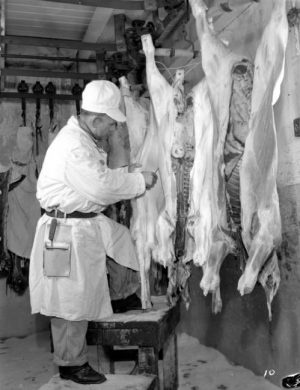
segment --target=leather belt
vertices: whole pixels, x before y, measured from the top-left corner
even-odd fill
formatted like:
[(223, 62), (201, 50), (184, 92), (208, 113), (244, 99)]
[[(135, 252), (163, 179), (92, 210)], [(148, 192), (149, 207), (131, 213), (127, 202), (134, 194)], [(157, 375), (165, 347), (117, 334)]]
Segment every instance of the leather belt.
[(92, 218), (97, 216), (98, 214), (93, 212), (85, 213), (79, 211), (75, 211), (71, 213), (65, 213), (59, 210), (53, 210), (51, 211), (47, 211), (45, 212), (47, 216), (58, 218)]

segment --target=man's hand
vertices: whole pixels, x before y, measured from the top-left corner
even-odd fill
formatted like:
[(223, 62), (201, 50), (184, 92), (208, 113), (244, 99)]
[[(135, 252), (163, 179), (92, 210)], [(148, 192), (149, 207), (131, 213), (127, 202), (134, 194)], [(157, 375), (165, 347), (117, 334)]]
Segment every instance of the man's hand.
[(144, 177), (146, 188), (147, 189), (151, 189), (156, 183), (158, 178), (155, 172), (148, 171), (144, 171), (140, 173), (142, 173)]
[(130, 173), (135, 172), (139, 172), (141, 167), (142, 167), (142, 165), (138, 163), (133, 163), (129, 165), (128, 168), (128, 172)]

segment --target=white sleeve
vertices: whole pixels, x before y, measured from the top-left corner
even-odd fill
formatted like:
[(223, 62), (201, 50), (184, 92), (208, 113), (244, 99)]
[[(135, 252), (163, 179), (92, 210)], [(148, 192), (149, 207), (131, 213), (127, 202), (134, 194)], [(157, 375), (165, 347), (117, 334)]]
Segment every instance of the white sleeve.
[(91, 151), (78, 147), (69, 154), (66, 164), (65, 171), (65, 178), (66, 184), (81, 195), (91, 201), (104, 206), (107, 206), (122, 200), (134, 198), (144, 193), (145, 189), (145, 181), (142, 173), (127, 173), (118, 169), (109, 169), (106, 164), (105, 158), (101, 159), (101, 154), (97, 155)]
[(121, 173), (121, 172), (126, 173), (128, 173), (128, 165), (126, 166), (119, 167), (117, 168), (113, 168), (113, 170), (117, 171)]

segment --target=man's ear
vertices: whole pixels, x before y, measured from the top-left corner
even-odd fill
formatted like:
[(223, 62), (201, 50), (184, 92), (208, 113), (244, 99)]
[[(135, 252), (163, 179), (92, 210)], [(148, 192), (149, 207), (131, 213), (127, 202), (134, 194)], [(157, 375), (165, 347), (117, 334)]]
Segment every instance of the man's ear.
[(102, 118), (99, 116), (96, 115), (92, 117), (92, 122), (91, 120), (93, 127), (97, 127), (101, 122), (102, 124)]

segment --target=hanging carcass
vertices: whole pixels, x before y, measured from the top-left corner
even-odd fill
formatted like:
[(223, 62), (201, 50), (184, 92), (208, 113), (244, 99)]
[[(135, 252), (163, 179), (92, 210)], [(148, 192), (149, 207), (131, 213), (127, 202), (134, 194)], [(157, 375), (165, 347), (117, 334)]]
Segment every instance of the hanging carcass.
[[(216, 38), (206, 20), (206, 15), (198, 4), (191, 3), (201, 44), (202, 53), (202, 63), (206, 78), (199, 85), (195, 92), (195, 119), (194, 123), (196, 140), (195, 159), (191, 177), (191, 207), (189, 211), (187, 229), (195, 244), (194, 252), (192, 257), (196, 265), (203, 266), (203, 275), (200, 285), (205, 295), (209, 292), (213, 292), (213, 312), (221, 311), (220, 284), (220, 277), (219, 272), (223, 261), (228, 253), (235, 251), (235, 243), (231, 235), (227, 215), (224, 173), (224, 148), (229, 119), (229, 109), (232, 87), (232, 71), (233, 65), (242, 61), (241, 57), (233, 54)], [(204, 54), (204, 49), (210, 52)], [(185, 260), (191, 260), (189, 255)]]
[[(224, 259), (229, 252), (239, 253), (246, 264), (238, 285), (241, 294), (252, 292), (258, 277), (266, 291), (269, 313), (271, 317), (270, 304), (278, 288), (279, 278), (276, 251), (280, 243), (281, 228), (276, 183), (277, 149), (272, 106), (279, 96), (279, 89), (283, 73), (284, 55), (287, 38), (287, 27), (284, 2), (274, 1), (272, 14), (257, 51), (254, 68), (249, 60), (234, 54), (217, 38), (207, 20), (206, 6), (202, 0), (190, 0), (202, 52), (202, 64), (208, 88), (207, 104), (211, 104), (213, 140), (213, 147), (207, 157), (206, 163), (212, 164), (212, 180), (206, 172), (207, 180), (198, 184), (198, 194), (192, 194), (198, 203), (190, 218), (191, 222), (196, 218), (201, 239), (195, 240), (194, 261), (203, 267), (203, 277), (200, 285), (206, 294), (209, 290), (218, 296), (220, 283), (219, 270)], [(207, 186), (211, 186), (211, 190), (215, 195), (217, 202), (211, 204), (209, 209), (216, 215), (216, 224), (211, 222), (209, 213), (204, 212), (206, 206), (202, 199), (207, 200), (204, 195), (208, 190)], [(197, 230), (190, 226), (191, 235), (196, 239)], [(220, 299), (215, 305), (215, 311), (219, 311), (221, 307)]]
[[(177, 110), (174, 101), (174, 93), (172, 87), (161, 74), (156, 66), (154, 54), (154, 46), (150, 34), (142, 36), (142, 44), (144, 53), (146, 57), (146, 64), (147, 84), (153, 108), (155, 119), (157, 126), (157, 163), (163, 188), (164, 196), (164, 205), (159, 214), (156, 226), (156, 233), (157, 243), (154, 256), (157, 261), (165, 266), (172, 263), (175, 259), (174, 246), (174, 234), (176, 225), (177, 213), (177, 203), (176, 178), (172, 168), (172, 160), (173, 142), (175, 134), (175, 125), (177, 114)], [(173, 150), (180, 155), (182, 152), (182, 146)]]
[(241, 181), (242, 230), (243, 240), (249, 255), (244, 272), (238, 283), (238, 289), (242, 295), (251, 292), (258, 278), (266, 292), (270, 318), (271, 316), (271, 302), (278, 289), (280, 278), (276, 251), (281, 243), (281, 222), (276, 181), (278, 159), (277, 150), (277, 142), (273, 108), (280, 95), (280, 87), (284, 75), (285, 53), (288, 37), (288, 24), (286, 14), (286, 2), (281, 0), (273, 0), (273, 7), (270, 21), (265, 29), (255, 57), (255, 67), (249, 126), (249, 135), (246, 140), (243, 160), (240, 173)]
[[(154, 58), (154, 46), (150, 35), (145, 35), (141, 37), (146, 60), (147, 83), (151, 99), (148, 105), (142, 104), (133, 98), (125, 78), (120, 80), (124, 97), (131, 149), (131, 162), (139, 163), (143, 169), (151, 170), (158, 173), (159, 179), (155, 187), (140, 197), (132, 201), (132, 210), (131, 230), (136, 246), (140, 263), (143, 308), (151, 307), (150, 297), (149, 274), (151, 259), (168, 268), (169, 285), (167, 295), (170, 303), (174, 303), (177, 299), (180, 292), (185, 288), (187, 279), (189, 275), (189, 267), (182, 263), (183, 247), (181, 256), (175, 251), (174, 246), (178, 230), (185, 231), (179, 227), (179, 217), (187, 211), (183, 202), (187, 202), (188, 195), (183, 188), (188, 186), (184, 178), (189, 176), (193, 154), (188, 146), (193, 137), (193, 126), (188, 126), (183, 116), (187, 111), (183, 88), (183, 80), (184, 74), (182, 70), (177, 71), (173, 85), (169, 84), (157, 69)], [(183, 198), (178, 202), (178, 187), (182, 188), (179, 195)], [(177, 163), (184, 160), (186, 164)], [(186, 130), (186, 125), (192, 132)], [(185, 294), (187, 300), (189, 294)]]
[[(164, 200), (160, 177), (155, 186), (143, 195), (131, 201), (132, 207), (132, 217), (130, 223), (130, 231), (135, 244), (140, 267), (141, 283), (141, 297), (143, 310), (151, 308), (151, 302), (149, 276), (151, 261), (156, 245), (156, 225), (159, 211), (163, 208)], [(159, 157), (158, 140), (158, 133), (151, 105), (147, 108), (143, 107), (131, 94), (130, 87), (125, 77), (120, 78), (122, 94), (124, 99), (130, 144), (130, 163), (141, 165), (138, 169), (149, 170), (157, 173)]]

